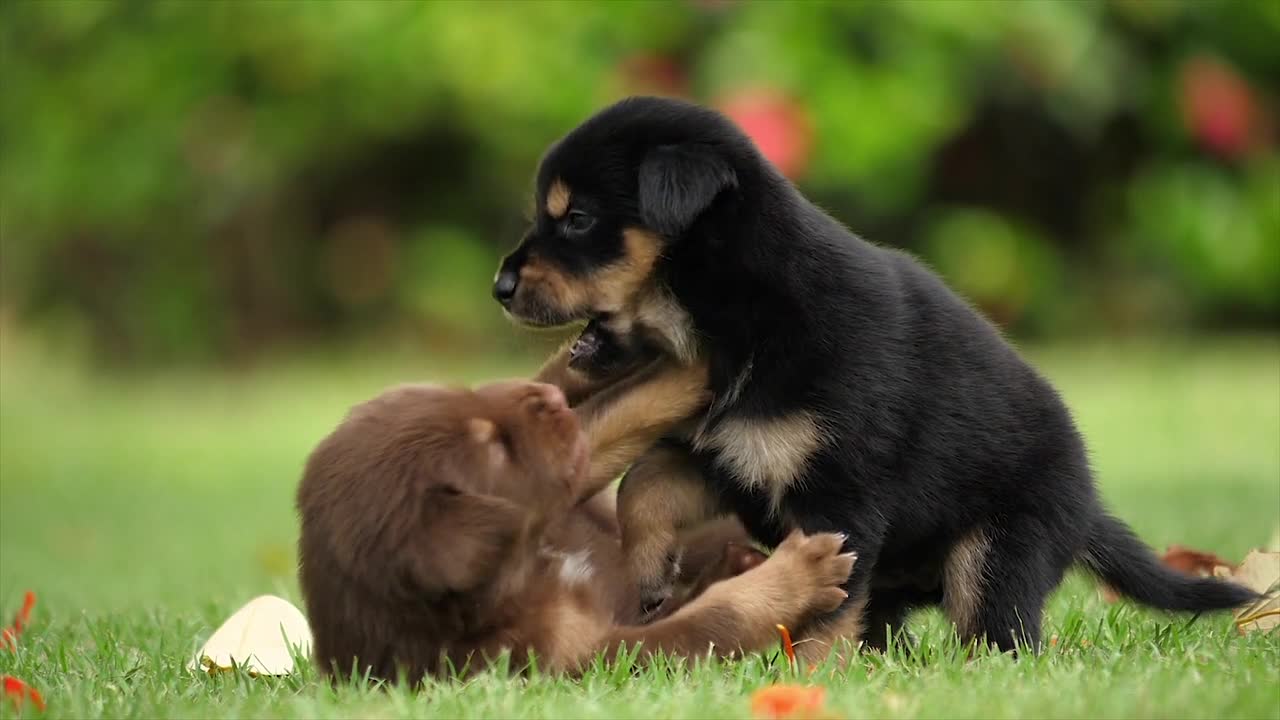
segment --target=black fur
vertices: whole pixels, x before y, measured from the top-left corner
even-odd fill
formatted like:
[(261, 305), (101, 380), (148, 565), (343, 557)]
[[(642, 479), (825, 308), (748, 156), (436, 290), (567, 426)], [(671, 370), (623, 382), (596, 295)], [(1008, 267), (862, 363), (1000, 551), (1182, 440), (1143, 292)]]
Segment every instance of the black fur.
[[(803, 409), (819, 416), (830, 437), (774, 515), (760, 493), (747, 489), (710, 452), (697, 453), (709, 483), (761, 541), (772, 545), (784, 536), (784, 517), (808, 531), (843, 530), (859, 558), (847, 588), (852, 598), (867, 597), (872, 641), (915, 604), (941, 602), (943, 589), (938, 578), (914, 588), (893, 587), (884, 579), (941, 567), (951, 547), (978, 528), (990, 539), (977, 616), (979, 632), (1003, 649), (1038, 643), (1043, 602), (1075, 560), (1127, 595), (1149, 605), (1174, 610), (1211, 610), (1234, 607), (1254, 597), (1248, 589), (1216, 580), (1193, 578), (1165, 569), (1122, 523), (1105, 514), (1097, 497), (1082, 438), (1054, 387), (1028, 365), (992, 325), (915, 258), (864, 241), (805, 199), (724, 116), (701, 107), (667, 99), (633, 98), (604, 109), (551, 148), (540, 170), (540, 188), (559, 176), (612, 227), (645, 226), (667, 238), (656, 278), (689, 314), (709, 363), (715, 399), (708, 423), (734, 418), (774, 419)], [(581, 252), (565, 267), (580, 272), (585, 258), (616, 255), (615, 240), (595, 239), (603, 247)]]

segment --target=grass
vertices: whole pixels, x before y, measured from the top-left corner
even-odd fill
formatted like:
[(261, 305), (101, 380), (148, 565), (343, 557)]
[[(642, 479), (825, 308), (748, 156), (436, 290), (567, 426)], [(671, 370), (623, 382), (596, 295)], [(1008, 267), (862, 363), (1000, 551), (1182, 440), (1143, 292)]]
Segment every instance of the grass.
[[(476, 380), (527, 373), (534, 363), (496, 357), (479, 364), (444, 360), (422, 368), (420, 358), (377, 357), (284, 364), (234, 375), (180, 371), (110, 382), (54, 361), (7, 337), (0, 359), (0, 613), (13, 613), (27, 588), (39, 593), (33, 621), (16, 654), (0, 652), (0, 673), (22, 678), (44, 692), (50, 717), (306, 717), (726, 718), (747, 716), (752, 690), (790, 677), (775, 656), (687, 668), (674, 663), (632, 674), (625, 668), (599, 668), (577, 683), (543, 676), (520, 682), (491, 672), (468, 684), (439, 683), (419, 694), (359, 687), (330, 690), (307, 668), (290, 679), (192, 676), (183, 669), (188, 654), (232, 611), (256, 594), (277, 593), (300, 604), (294, 579), (292, 494), (305, 454), (348, 406), (393, 382), (410, 379)], [(1182, 543), (1236, 558), (1267, 541), (1280, 520), (1280, 341), (1271, 338), (1193, 343), (1148, 343), (1029, 349), (1029, 354), (1061, 388), (1089, 440), (1104, 498), (1153, 546)], [(918, 615), (921, 653), (865, 656), (846, 669), (822, 667), (812, 679), (827, 687), (829, 708), (846, 717), (1081, 717), (1280, 718), (1280, 635), (1239, 637), (1226, 616), (1172, 616), (1124, 604), (1105, 605), (1090, 582), (1074, 574), (1049, 603), (1045, 627), (1059, 642), (1042, 656), (1015, 661), (994, 654), (965, 663), (936, 611)], [(0, 718), (15, 711), (0, 702)]]

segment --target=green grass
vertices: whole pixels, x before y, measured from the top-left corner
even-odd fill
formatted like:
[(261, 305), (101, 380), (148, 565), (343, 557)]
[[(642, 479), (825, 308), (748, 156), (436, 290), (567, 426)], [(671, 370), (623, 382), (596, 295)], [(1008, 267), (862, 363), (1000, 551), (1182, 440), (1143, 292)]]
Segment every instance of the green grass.
[[(293, 489), (307, 451), (349, 406), (393, 382), (411, 379), (475, 380), (528, 373), (534, 363), (498, 358), (471, 364), (450, 361), (422, 368), (421, 358), (377, 357), (284, 364), (235, 375), (192, 372), (110, 381), (69, 369), (6, 337), (0, 365), (0, 610), (7, 618), (29, 588), (40, 598), (18, 654), (0, 653), (0, 673), (21, 676), (43, 692), (53, 717), (546, 717), (743, 717), (753, 689), (788, 678), (785, 668), (764, 658), (687, 669), (668, 665), (631, 675), (623, 669), (599, 669), (578, 683), (540, 676), (524, 682), (489, 673), (468, 684), (441, 683), (420, 694), (364, 688), (328, 689), (309, 671), (279, 680), (192, 676), (183, 669), (187, 655), (232, 611), (257, 593), (277, 593), (299, 603), (293, 572)], [(1104, 498), (1153, 545), (1184, 543), (1236, 558), (1268, 540), (1280, 519), (1280, 342), (1274, 339), (1206, 343), (1106, 345), (1028, 351), (1065, 394), (1089, 439)], [(1043, 656), (1015, 661), (995, 655), (964, 663), (936, 612), (920, 613), (915, 623), (923, 651), (917, 656), (866, 656), (845, 670), (820, 669), (831, 709), (845, 717), (1280, 717), (1280, 635), (1238, 637), (1228, 617), (1170, 616), (1125, 604), (1105, 605), (1085, 578), (1073, 575), (1049, 604), (1045, 626), (1060, 642)]]

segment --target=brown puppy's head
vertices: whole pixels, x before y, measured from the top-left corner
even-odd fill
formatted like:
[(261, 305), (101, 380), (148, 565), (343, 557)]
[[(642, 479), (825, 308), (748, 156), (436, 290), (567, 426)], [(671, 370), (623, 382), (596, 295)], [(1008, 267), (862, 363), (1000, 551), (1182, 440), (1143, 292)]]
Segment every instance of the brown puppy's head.
[(473, 391), (422, 385), (396, 387), (353, 409), (336, 430), (323, 440), (309, 458), (299, 490), (298, 505), (302, 520), (302, 582), (331, 587), (336, 583), (351, 583), (379, 597), (413, 599), (444, 592), (469, 592), (495, 577), (518, 543), (542, 523), (552, 521), (576, 500), (576, 485), (586, 476), (587, 446), (576, 417), (557, 387), (522, 380), (485, 385)]
[(550, 149), (539, 167), (535, 200), (536, 216), (520, 245), (503, 260), (495, 279), (493, 294), (510, 317), (529, 326), (555, 326), (592, 318), (643, 312), (642, 299), (652, 294), (661, 260), (720, 195), (735, 192), (739, 180), (731, 158), (751, 147), (745, 137), (720, 114), (679, 101), (654, 98), (632, 98), (611, 106), (582, 124)]

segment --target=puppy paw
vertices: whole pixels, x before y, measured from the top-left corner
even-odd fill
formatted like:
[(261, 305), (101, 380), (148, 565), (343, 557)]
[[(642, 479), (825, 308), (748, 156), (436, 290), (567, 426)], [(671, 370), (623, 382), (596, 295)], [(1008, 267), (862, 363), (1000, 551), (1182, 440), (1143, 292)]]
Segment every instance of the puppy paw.
[(797, 530), (792, 532), (776, 550), (773, 557), (786, 565), (786, 572), (794, 584), (795, 592), (804, 602), (804, 610), (808, 613), (821, 613), (836, 610), (849, 596), (842, 586), (846, 583), (856, 560), (856, 553), (841, 553), (845, 536), (837, 533), (821, 533), (809, 535)]
[(646, 614), (652, 614), (658, 608), (673, 597), (680, 570), (680, 560), (677, 553), (668, 553), (665, 557), (665, 561), (654, 571), (642, 573), (637, 577), (637, 584), (639, 589), (642, 611)]

